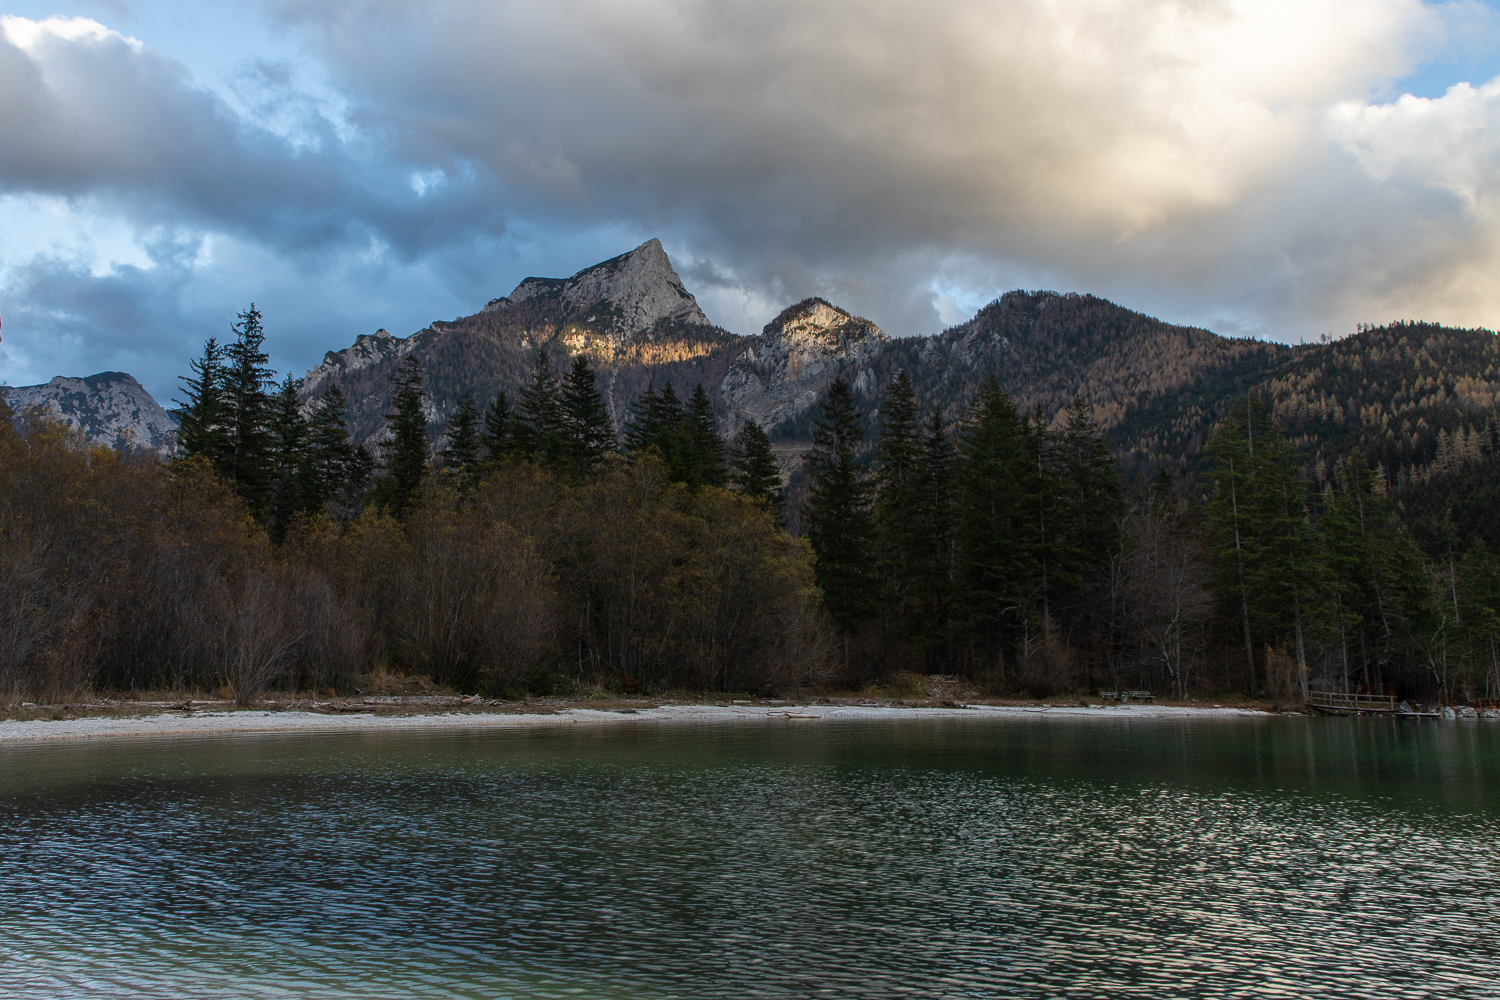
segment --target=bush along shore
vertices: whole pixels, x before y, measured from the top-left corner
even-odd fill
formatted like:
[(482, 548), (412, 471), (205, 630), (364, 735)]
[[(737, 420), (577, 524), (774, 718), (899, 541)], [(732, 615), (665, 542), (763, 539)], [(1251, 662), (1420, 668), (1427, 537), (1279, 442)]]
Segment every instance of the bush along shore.
[(268, 370), (260, 315), (252, 306), (223, 347), (211, 339), (186, 378), (174, 458), (97, 448), (38, 413), (0, 413), (0, 696), (11, 706), (158, 691), (211, 693), (258, 705), (269, 691), (353, 695), (373, 677), (406, 679), (490, 700), (591, 693), (861, 691), (906, 676), (955, 676), (985, 696), (1075, 699), (1083, 692), (1145, 690), (1178, 700), (1247, 697), (1293, 706), (1318, 691), (1369, 692), (1440, 705), (1500, 698), (1500, 561), (1478, 541), (1450, 535), (1435, 550), (1417, 545), (1382, 469), (1351, 453), (1311, 492), (1298, 455), (1259, 399), (1245, 396), (1224, 414), (1206, 445), (1203, 474), (1190, 488), (1164, 474), (1128, 485), (1082, 400), (1058, 414), (1022, 413), (992, 378), (983, 383), (956, 425), (916, 411), (910, 378), (896, 375), (869, 441), (850, 386), (837, 379), (815, 414), (803, 500), (789, 512), (767, 434), (752, 422), (726, 442), (702, 385), (683, 400), (670, 384), (645, 390), (617, 435), (584, 354), (560, 371), (542, 350), (516, 399), (464, 400), (445, 428), (428, 427), (420, 359), (409, 355), (395, 373), (388, 433), (375, 451), (351, 442), (338, 389), (308, 401)]

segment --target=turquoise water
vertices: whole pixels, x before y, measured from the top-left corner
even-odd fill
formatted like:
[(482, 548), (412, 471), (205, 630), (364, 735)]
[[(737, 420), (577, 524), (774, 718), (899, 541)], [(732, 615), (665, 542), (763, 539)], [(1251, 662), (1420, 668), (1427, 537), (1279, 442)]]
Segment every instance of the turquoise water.
[(1171, 721), (1033, 719), (594, 727), (507, 733), (206, 737), (0, 748), (0, 997), (983, 997), (1500, 996), (1500, 725), (1291, 718)]

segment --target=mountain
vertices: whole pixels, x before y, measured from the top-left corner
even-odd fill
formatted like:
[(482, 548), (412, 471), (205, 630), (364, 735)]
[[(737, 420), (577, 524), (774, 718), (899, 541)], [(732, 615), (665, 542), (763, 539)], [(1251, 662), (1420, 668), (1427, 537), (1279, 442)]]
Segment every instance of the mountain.
[[(762, 335), (752, 339), (734, 360), (719, 387), (725, 408), (724, 431), (732, 437), (746, 421), (755, 420), (764, 428), (776, 428), (794, 423), (816, 404), (832, 381), (846, 368), (859, 369), (877, 359), (891, 344), (890, 338), (869, 320), (854, 316), (820, 298), (810, 298), (789, 307), (764, 327)], [(868, 386), (868, 368), (863, 382), (855, 381), (856, 391)]]
[(630, 252), (585, 269), (566, 279), (527, 277), (507, 296), (491, 300), (479, 313), (449, 322), (437, 322), (405, 339), (384, 332), (361, 336), (347, 349), (330, 353), (301, 380), (301, 395), (309, 401), (336, 383), (350, 402), (350, 429), (356, 441), (373, 442), (382, 438), (391, 395), (386, 378), (407, 355), (415, 353), (423, 365), (431, 422), (439, 433), (464, 393), (472, 393), (483, 407), (501, 390), (512, 396), (526, 382), (538, 347), (554, 354), (554, 367), (564, 367), (569, 357), (584, 353), (594, 362), (605, 399), (618, 429), (626, 422), (629, 404), (653, 379), (659, 386), (670, 380), (684, 397), (700, 381), (722, 409), (719, 386), (744, 340), (710, 323), (678, 276), (659, 241), (653, 238)]
[[(1296, 346), (1222, 337), (1204, 329), (1170, 324), (1091, 295), (1012, 291), (984, 307), (971, 319), (932, 336), (891, 339), (876, 324), (817, 297), (787, 307), (754, 337), (737, 336), (711, 323), (674, 269), (659, 241), (654, 240), (567, 278), (530, 277), (474, 314), (400, 338), (380, 330), (326, 356), (300, 383), (307, 402), (337, 383), (349, 401), (351, 430), (357, 441), (378, 441), (390, 406), (389, 374), (413, 352), (422, 360), (434, 438), (440, 437), (464, 392), (486, 405), (499, 390), (513, 396), (526, 383), (538, 347), (552, 351), (558, 369), (579, 353), (590, 358), (617, 428), (624, 428), (631, 402), (650, 384), (673, 384), (681, 398), (703, 383), (729, 438), (750, 418), (766, 428), (788, 476), (800, 466), (820, 401), (836, 376), (850, 381), (873, 439), (880, 400), (899, 369), (909, 370), (923, 411), (939, 409), (950, 424), (957, 421), (983, 378), (992, 373), (1022, 407), (1054, 425), (1076, 394), (1089, 404), (1129, 475), (1165, 466), (1191, 480), (1208, 434), (1238, 395), (1254, 391), (1266, 399), (1320, 485), (1343, 455), (1356, 448), (1385, 468), (1392, 489), (1452, 478), (1500, 449), (1500, 346), (1494, 332), (1415, 323), (1363, 328), (1345, 339)], [(14, 409), (40, 405), (102, 445), (129, 442), (162, 453), (171, 447), (175, 422), (129, 374), (103, 373), (84, 379), (59, 377), (42, 386), (0, 389)]]
[(301, 383), (305, 399), (337, 382), (350, 400), (352, 431), (363, 442), (380, 438), (391, 395), (386, 378), (405, 355), (416, 352), (423, 362), (435, 437), (466, 391), (484, 405), (500, 390), (513, 395), (525, 382), (538, 347), (554, 352), (558, 368), (580, 352), (592, 359), (617, 429), (624, 427), (630, 402), (651, 383), (672, 383), (682, 397), (701, 381), (717, 409), (726, 438), (752, 418), (770, 433), (789, 473), (810, 439), (817, 404), (835, 377), (849, 380), (873, 433), (880, 399), (898, 370), (910, 371), (923, 410), (939, 409), (954, 423), (984, 377), (992, 372), (1022, 408), (1054, 425), (1076, 394), (1090, 405), (1128, 474), (1165, 466), (1191, 479), (1210, 430), (1236, 397), (1252, 390), (1266, 397), (1295, 442), (1309, 449), (1309, 469), (1321, 477), (1354, 446), (1386, 464), (1394, 481), (1474, 447), (1497, 397), (1495, 334), (1415, 323), (1364, 329), (1342, 340), (1295, 346), (1220, 336), (1204, 329), (1167, 323), (1092, 295), (1012, 291), (984, 307), (971, 319), (932, 336), (892, 339), (873, 323), (818, 297), (789, 306), (754, 337), (738, 337), (709, 322), (656, 239), (634, 250), (564, 278), (531, 277), (472, 316), (436, 323), (404, 339), (379, 331), (327, 356)]
[[(1128, 468), (1139, 469), (1167, 464), (1186, 471), (1212, 425), (1235, 396), (1259, 384), (1294, 351), (1283, 345), (1220, 336), (1206, 330), (1169, 324), (1091, 295), (1012, 291), (981, 309), (972, 319), (933, 336), (880, 340), (878, 350), (846, 353), (842, 371), (862, 403), (871, 432), (878, 420), (878, 402), (899, 370), (910, 372), (922, 410), (940, 409), (949, 424), (957, 420), (983, 378), (991, 372), (1025, 411), (1040, 407), (1044, 421), (1053, 425), (1077, 394), (1094, 407), (1095, 417)], [(789, 443), (809, 440), (814, 413), (807, 410), (771, 429), (773, 437)]]
[(169, 453), (175, 443), (176, 422), (130, 374), (117, 372), (103, 372), (83, 378), (56, 376), (46, 384), (21, 387), (0, 386), (0, 396), (18, 414), (32, 406), (78, 430), (92, 443), (123, 450), (138, 448), (162, 454)]

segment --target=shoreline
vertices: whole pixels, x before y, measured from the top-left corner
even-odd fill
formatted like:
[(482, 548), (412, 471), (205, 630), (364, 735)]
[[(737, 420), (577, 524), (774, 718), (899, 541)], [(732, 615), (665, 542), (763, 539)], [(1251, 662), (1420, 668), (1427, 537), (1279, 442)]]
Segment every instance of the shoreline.
[(591, 725), (699, 723), (812, 725), (822, 722), (924, 720), (968, 720), (1038, 717), (1113, 719), (1233, 718), (1272, 717), (1276, 714), (1259, 709), (1141, 704), (1098, 706), (1016, 706), (908, 707), (841, 705), (735, 705), (665, 704), (639, 708), (580, 708), (532, 712), (447, 712), (396, 714), (331, 715), (313, 711), (245, 709), (224, 711), (166, 710), (153, 714), (118, 717), (96, 716), (56, 720), (9, 720), (0, 722), (0, 744), (68, 740), (242, 734), (402, 732), (466, 732)]

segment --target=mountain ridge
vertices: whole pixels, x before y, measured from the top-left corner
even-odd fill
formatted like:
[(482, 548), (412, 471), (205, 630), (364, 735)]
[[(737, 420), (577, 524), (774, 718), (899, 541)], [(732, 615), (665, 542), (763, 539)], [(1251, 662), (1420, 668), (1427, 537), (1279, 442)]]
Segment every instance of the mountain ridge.
[(124, 451), (140, 449), (160, 455), (169, 454), (174, 447), (177, 422), (131, 374), (107, 371), (84, 377), (55, 376), (47, 383), (20, 387), (0, 386), (0, 397), (18, 414), (32, 407), (78, 431), (90, 442)]
[[(658, 239), (564, 278), (529, 277), (470, 316), (433, 323), (403, 339), (380, 329), (326, 355), (299, 383), (307, 407), (330, 385), (338, 383), (348, 401), (351, 432), (357, 443), (378, 443), (390, 405), (389, 374), (413, 352), (423, 361), (427, 416), (438, 441), (464, 392), (484, 406), (501, 390), (511, 397), (527, 382), (537, 349), (553, 351), (561, 367), (580, 354), (590, 358), (616, 430), (623, 430), (631, 403), (650, 385), (674, 384), (681, 398), (702, 382), (728, 439), (753, 418), (770, 434), (789, 474), (809, 441), (818, 403), (835, 377), (849, 380), (870, 432), (878, 426), (880, 400), (899, 369), (910, 372), (922, 411), (939, 410), (951, 426), (984, 378), (992, 373), (1022, 408), (1051, 426), (1077, 395), (1088, 403), (1128, 475), (1168, 468), (1192, 479), (1207, 435), (1235, 398), (1252, 390), (1265, 396), (1320, 483), (1340, 457), (1356, 447), (1387, 468), (1393, 485), (1476, 455), (1480, 438), (1500, 428), (1500, 352), (1494, 332), (1418, 323), (1364, 328), (1344, 339), (1295, 346), (1221, 336), (1203, 328), (1171, 324), (1088, 294), (1015, 290), (998, 297), (969, 319), (928, 337), (891, 338), (872, 322), (817, 296), (786, 307), (755, 336), (739, 336), (711, 323), (681, 280)], [(117, 444), (123, 430), (161, 454), (170, 448), (171, 417), (129, 376), (104, 372), (120, 398), (90, 397), (88, 380), (55, 379), (46, 385), (2, 390), (22, 406), (57, 399), (55, 411), (98, 443)]]

